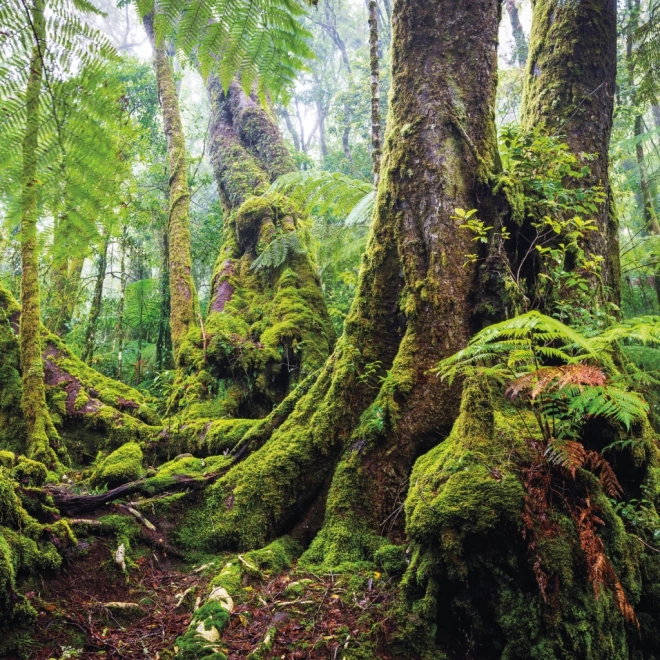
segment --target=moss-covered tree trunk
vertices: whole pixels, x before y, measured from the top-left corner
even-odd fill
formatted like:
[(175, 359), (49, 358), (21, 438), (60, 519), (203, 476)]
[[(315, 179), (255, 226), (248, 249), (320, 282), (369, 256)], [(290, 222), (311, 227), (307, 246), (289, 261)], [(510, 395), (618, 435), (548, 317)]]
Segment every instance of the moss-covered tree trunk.
[(20, 358), (22, 377), (22, 398), (21, 403), (27, 431), (27, 454), (50, 465), (57, 457), (52, 447), (57, 445), (58, 436), (47, 409), (45, 397), (44, 371), (40, 338), (40, 301), (37, 240), (37, 210), (38, 178), (37, 169), (39, 149), (40, 107), (46, 40), (45, 4), (43, 0), (35, 0), (31, 10), (31, 28), (33, 44), (25, 98), (26, 124), (22, 145), (21, 204), (20, 230), (21, 234), (21, 296), (23, 312), (20, 318)]
[(608, 154), (611, 131), (616, 80), (616, 63), (617, 12), (615, 0), (577, 0), (573, 2), (558, 0), (535, 0), (523, 105), (523, 124), (528, 127), (544, 126), (549, 133), (563, 135), (574, 154), (597, 154), (597, 158), (584, 163), (591, 168), (591, 175), (583, 180), (585, 185), (602, 185), (609, 195), (596, 216), (598, 231), (589, 232), (584, 239), (585, 253), (602, 257), (602, 279), (606, 289), (605, 297), (616, 304), (620, 304), (620, 279), (618, 225), (614, 212), (608, 173)]
[[(295, 165), (269, 109), (265, 108), (234, 81), (225, 92), (214, 72), (207, 77), (207, 88), (211, 102), (209, 151), (224, 213), (223, 241), (212, 277), (209, 309), (203, 328), (190, 334), (183, 360), (194, 374), (177, 388), (173, 400), (178, 407), (187, 407), (191, 417), (264, 417), (299, 383), (322, 366), (332, 347), (335, 337), (315, 269), (308, 256), (299, 249), (304, 223), (299, 209), (282, 195), (260, 197), (277, 177), (295, 171)], [(255, 259), (270, 251), (284, 256), (262, 268), (254, 267)], [(291, 248), (289, 240), (297, 241), (297, 249)], [(189, 407), (202, 401), (208, 404)]]
[(377, 187), (380, 177), (380, 164), (382, 151), (381, 136), (380, 93), (380, 72), (378, 42), (377, 4), (375, 0), (368, 0), (368, 15), (370, 62), (371, 117), (371, 139), (374, 179), (374, 183)]
[(153, 49), (154, 65), (168, 150), (170, 199), (168, 228), (169, 238), (169, 270), (171, 305), (171, 329), (173, 349), (175, 360), (179, 365), (181, 345), (189, 329), (197, 325), (197, 305), (196, 294), (191, 272), (190, 226), (189, 209), (190, 196), (188, 188), (186, 147), (173, 69), (167, 54), (166, 44), (157, 42), (154, 27), (153, 13), (142, 18)]
[(356, 297), (338, 345), (309, 392), (265, 445), (231, 470), (211, 488), (201, 511), (189, 518), (198, 531), (195, 542), (213, 547), (253, 547), (294, 526), (309, 540), (325, 517), (325, 527), (310, 549), (309, 560), (334, 562), (368, 555), (389, 523), (400, 530), (401, 518), (397, 516), (408, 473), (416, 457), (448, 434), (459, 406), (460, 393), (427, 373), (430, 367), (465, 344), (479, 322), (473, 313), (479, 285), (475, 266), (463, 266), (473, 247), (471, 236), (454, 217), (454, 208), (478, 208), (485, 221), (493, 220), (488, 177), (496, 162), (494, 111), (497, 33), (500, 11), (498, 1), (461, 3), (403, 0), (394, 7), (392, 94), (376, 211)]

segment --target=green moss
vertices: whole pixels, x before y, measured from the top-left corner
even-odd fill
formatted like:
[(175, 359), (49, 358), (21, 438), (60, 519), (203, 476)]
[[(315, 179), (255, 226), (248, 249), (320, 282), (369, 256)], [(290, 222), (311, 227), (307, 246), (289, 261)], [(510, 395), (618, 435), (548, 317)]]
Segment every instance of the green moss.
[(227, 658), (221, 647), (221, 635), (229, 623), (229, 613), (218, 602), (210, 601), (201, 606), (193, 615), (189, 628), (183, 636), (177, 638), (175, 646), (178, 650), (175, 657), (180, 660), (226, 660)]
[[(449, 438), (416, 461), (406, 502), (407, 533), (411, 543), (411, 562), (401, 582), (407, 606), (405, 639), (421, 654), (461, 649), (463, 644), (492, 648), (499, 657), (556, 659), (574, 657), (596, 659), (633, 657), (640, 640), (635, 629), (625, 624), (611, 587), (602, 587), (598, 597), (586, 576), (586, 564), (574, 520), (558, 505), (549, 512), (558, 533), (542, 536), (531, 551), (523, 534), (525, 491), (519, 467), (532, 459), (523, 437), (529, 436), (528, 424), (505, 406), (494, 411), (488, 393), (472, 382), (464, 390), (461, 413)], [(592, 473), (578, 472), (578, 487), (587, 488), (604, 524), (599, 532), (615, 571), (633, 608), (642, 602), (642, 594), (653, 591), (655, 582), (646, 585), (639, 570), (645, 547), (627, 532), (624, 524)], [(640, 444), (639, 468), (651, 474), (658, 457), (647, 428)], [(534, 572), (534, 562), (548, 577), (548, 600), (543, 599)]]
[(28, 459), (23, 456), (19, 456), (16, 464), (11, 473), (11, 477), (24, 484), (31, 486), (41, 486), (45, 482), (48, 472), (46, 466), (39, 462)]
[(143, 459), (142, 451), (139, 445), (134, 442), (130, 442), (123, 445), (101, 461), (89, 481), (95, 485), (106, 485), (111, 488), (128, 482), (136, 480), (144, 474), (144, 470), (142, 465)]

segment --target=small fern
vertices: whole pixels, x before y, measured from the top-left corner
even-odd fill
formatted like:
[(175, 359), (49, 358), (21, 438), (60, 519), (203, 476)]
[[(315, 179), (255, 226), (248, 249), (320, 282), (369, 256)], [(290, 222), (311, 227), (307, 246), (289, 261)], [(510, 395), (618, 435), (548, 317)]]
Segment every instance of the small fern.
[(297, 233), (293, 231), (289, 232), (279, 232), (250, 265), (250, 270), (258, 271), (264, 269), (277, 268), (281, 265), (294, 254), (304, 254), (306, 251)]

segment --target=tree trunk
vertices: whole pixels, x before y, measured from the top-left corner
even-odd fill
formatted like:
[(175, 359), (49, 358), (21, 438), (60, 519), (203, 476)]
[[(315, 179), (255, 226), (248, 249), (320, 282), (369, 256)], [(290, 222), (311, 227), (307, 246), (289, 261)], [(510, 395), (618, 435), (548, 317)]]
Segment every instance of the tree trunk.
[[(394, 7), (392, 102), (377, 207), (355, 299), (343, 335), (312, 388), (267, 443), (229, 471), (209, 491), (204, 505), (214, 524), (198, 530), (199, 544), (214, 547), (253, 547), (298, 524), (298, 533), (307, 538), (317, 529), (309, 521), (326, 507), (325, 526), (308, 553), (311, 560), (334, 562), (368, 556), (384, 521), (399, 509), (402, 489), (414, 459), (449, 432), (458, 409), (460, 393), (427, 373), (441, 359), (465, 345), (479, 321), (472, 315), (479, 288), (475, 266), (462, 266), (473, 247), (470, 234), (453, 219), (454, 208), (478, 208), (485, 221), (493, 220), (488, 180), (497, 160), (494, 115), (498, 2), (467, 2), (403, 0)], [(400, 533), (402, 520), (397, 519), (394, 534)]]
[(549, 133), (566, 136), (567, 143), (575, 154), (597, 154), (597, 158), (587, 163), (592, 174), (583, 180), (585, 186), (602, 185), (608, 194), (608, 199), (601, 207), (596, 217), (598, 231), (589, 232), (584, 241), (585, 253), (603, 256), (602, 276), (607, 298), (616, 304), (620, 305), (620, 279), (618, 223), (614, 213), (608, 170), (608, 155), (616, 80), (616, 56), (617, 16), (615, 0), (579, 0), (569, 3), (558, 0), (535, 0), (523, 108), (523, 125), (528, 127), (543, 126)]
[(21, 289), (22, 312), (20, 323), (20, 357), (22, 376), (22, 396), (21, 403), (27, 430), (27, 455), (49, 465), (55, 463), (56, 456), (52, 446), (57, 446), (59, 439), (47, 409), (45, 397), (44, 370), (40, 340), (40, 302), (37, 237), (37, 224), (38, 164), (40, 117), (39, 110), (44, 62), (46, 26), (44, 0), (34, 0), (31, 13), (31, 26), (34, 43), (32, 49), (26, 94), (26, 126), (22, 144), (21, 203), (20, 229), (21, 239), (21, 264), (22, 268)]
[(93, 357), (94, 352), (97, 326), (101, 311), (103, 296), (103, 288), (106, 275), (107, 265), (107, 255), (110, 239), (107, 235), (102, 238), (101, 249), (99, 253), (98, 268), (96, 278), (94, 291), (91, 304), (83, 350), (81, 358), (86, 362), (90, 363)]
[(380, 175), (380, 165), (382, 148), (381, 143), (380, 87), (379, 76), (378, 29), (376, 6), (376, 0), (369, 0), (368, 5), (369, 42), (370, 50), (370, 78), (371, 100), (371, 134), (372, 156), (374, 164), (374, 185), (378, 186)]
[[(192, 392), (196, 392), (194, 401), (216, 399), (216, 416), (263, 418), (302, 380), (322, 366), (334, 343), (335, 335), (315, 270), (306, 254), (288, 248), (290, 236), (303, 228), (298, 209), (282, 196), (259, 197), (278, 176), (295, 171), (295, 166), (270, 112), (233, 82), (225, 93), (215, 73), (210, 73), (206, 82), (211, 104), (209, 151), (224, 213), (223, 242), (213, 273), (208, 314), (197, 340), (190, 345), (186, 360), (201, 376), (194, 384), (181, 382), (173, 397), (174, 405), (185, 408)], [(273, 240), (285, 246), (282, 262), (259, 269), (253, 267), (256, 258), (272, 247)], [(215, 380), (204, 378), (204, 372), (213, 372)], [(222, 388), (223, 396), (216, 396), (216, 388)]]
[(520, 21), (518, 8), (515, 0), (505, 0), (507, 11), (509, 17), (514, 39), (515, 47), (513, 55), (520, 67), (524, 67), (526, 63), (528, 54), (528, 43), (522, 25)]
[(171, 303), (170, 298), (169, 267), (169, 249), (168, 232), (163, 230), (160, 237), (161, 259), (161, 273), (160, 282), (161, 296), (159, 313), (158, 332), (156, 346), (156, 366), (158, 371), (169, 369), (173, 368), (172, 351), (172, 344), (170, 326), (169, 320), (171, 315), (170, 307)]
[(190, 328), (197, 327), (196, 310), (197, 306), (196, 295), (191, 273), (191, 261), (189, 207), (190, 194), (188, 189), (186, 149), (176, 86), (172, 66), (167, 55), (165, 43), (157, 44), (153, 23), (154, 17), (151, 13), (143, 18), (145, 29), (150, 39), (154, 55), (154, 65), (168, 148), (170, 198), (168, 227), (170, 251), (169, 267), (171, 302), (171, 330), (174, 355), (176, 363), (180, 364), (180, 350), (184, 339)]

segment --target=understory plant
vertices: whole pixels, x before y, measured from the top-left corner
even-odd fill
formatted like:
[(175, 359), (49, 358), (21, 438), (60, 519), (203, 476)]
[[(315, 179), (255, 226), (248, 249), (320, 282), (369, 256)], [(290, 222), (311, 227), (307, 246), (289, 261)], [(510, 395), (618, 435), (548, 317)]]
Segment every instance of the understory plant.
[[(610, 589), (625, 620), (637, 624), (636, 617), (609, 558), (598, 530), (604, 523), (596, 500), (595, 477), (603, 492), (615, 502), (615, 509), (628, 527), (656, 521), (657, 515), (647, 499), (640, 508), (638, 501), (618, 502), (625, 492), (605, 453), (635, 444), (635, 433), (645, 421), (650, 407), (635, 387), (652, 384), (653, 379), (626, 360), (622, 346), (633, 343), (655, 345), (660, 342), (660, 321), (656, 318), (633, 319), (587, 336), (538, 311), (532, 311), (484, 329), (475, 335), (466, 348), (441, 362), (434, 371), (441, 377), (452, 381), (458, 377), (488, 381), (496, 387), (521, 421), (528, 453), (517, 459), (525, 492), (523, 517), (524, 531), (537, 582), (544, 599), (550, 598), (553, 590), (551, 576), (544, 570), (538, 548), (545, 541), (561, 534), (552, 510), (559, 508), (569, 514), (574, 523), (587, 564), (588, 577), (597, 598), (603, 588)], [(588, 442), (588, 428), (596, 419), (610, 426), (618, 440), (607, 447), (602, 439)]]

